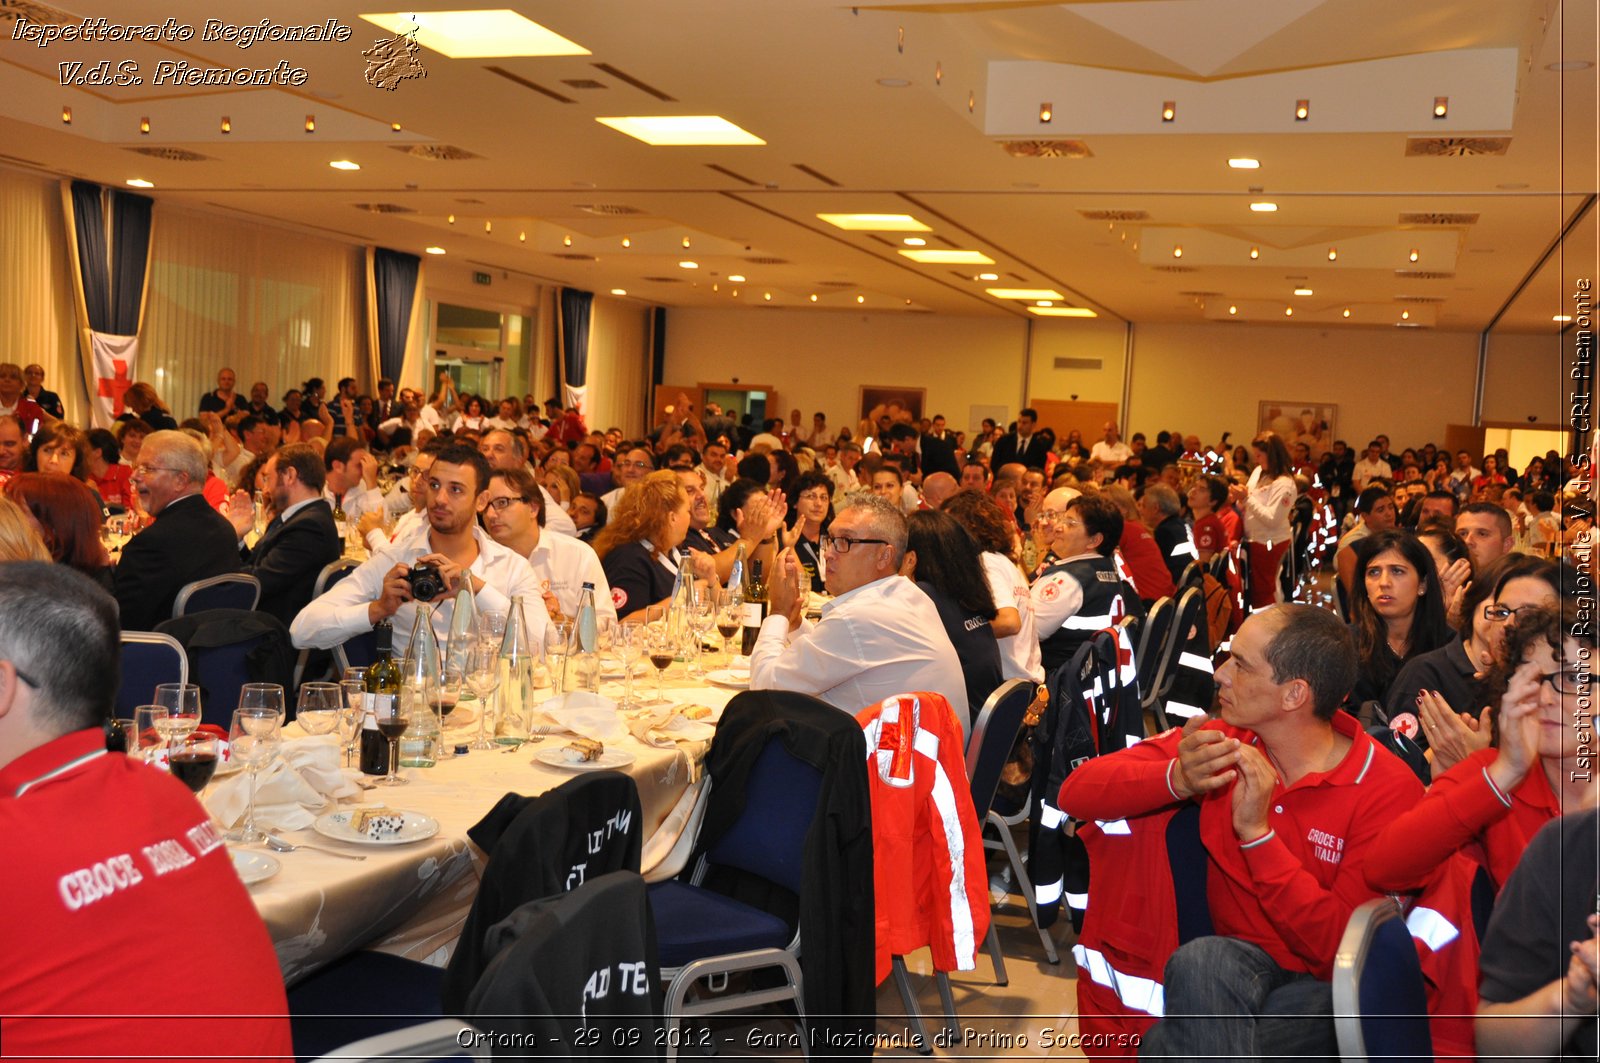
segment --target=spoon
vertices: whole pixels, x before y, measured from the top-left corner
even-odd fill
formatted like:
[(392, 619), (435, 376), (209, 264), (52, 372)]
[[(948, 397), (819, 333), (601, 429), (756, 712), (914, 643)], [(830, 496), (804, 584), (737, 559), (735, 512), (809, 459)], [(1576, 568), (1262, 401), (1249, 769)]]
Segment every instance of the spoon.
[(291, 843), (269, 833), (265, 839), (265, 843), (269, 849), (282, 853), (294, 852), (301, 849), (305, 849), (353, 860), (365, 860), (367, 856), (347, 853), (312, 845)]

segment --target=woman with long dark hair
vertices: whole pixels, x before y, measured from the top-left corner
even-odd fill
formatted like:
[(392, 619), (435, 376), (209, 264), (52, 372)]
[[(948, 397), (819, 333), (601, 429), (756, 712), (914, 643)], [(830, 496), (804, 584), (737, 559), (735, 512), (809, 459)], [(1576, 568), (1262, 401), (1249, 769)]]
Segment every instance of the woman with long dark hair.
[(991, 497), (980, 490), (970, 488), (958, 492), (945, 501), (941, 509), (959, 522), (976, 544), (997, 612), (991, 625), (1000, 647), (1004, 679), (1022, 678), (1041, 683), (1045, 679), (1028, 582), (1020, 566), (1018, 552), (1004, 513)]
[(1250, 608), (1257, 609), (1274, 604), (1280, 597), (1278, 574), (1281, 559), (1292, 547), (1291, 515), (1297, 493), (1291, 456), (1282, 439), (1274, 431), (1266, 430), (1251, 441), (1255, 466), (1243, 491), (1243, 521), (1250, 577)]
[(996, 610), (975, 544), (960, 523), (948, 514), (935, 511), (918, 511), (907, 518), (908, 538), (900, 574), (911, 580), (932, 600), (959, 660), (966, 683), (969, 712), (973, 720), (991, 693), (1003, 682), (999, 649), (991, 626)]
[(1358, 678), (1349, 700), (1355, 707), (1369, 700), (1385, 704), (1389, 689), (1406, 661), (1444, 645), (1452, 638), (1431, 555), (1413, 535), (1398, 531), (1384, 531), (1362, 539), (1356, 549), (1357, 577), (1351, 599), (1350, 622), (1359, 660)]
[(1354, 510), (1359, 518), (1355, 526), (1341, 535), (1335, 552), (1335, 566), (1339, 587), (1347, 603), (1353, 594), (1356, 581), (1356, 547), (1362, 539), (1376, 532), (1393, 530), (1398, 525), (1398, 510), (1388, 490), (1378, 483), (1363, 489), (1355, 501)]

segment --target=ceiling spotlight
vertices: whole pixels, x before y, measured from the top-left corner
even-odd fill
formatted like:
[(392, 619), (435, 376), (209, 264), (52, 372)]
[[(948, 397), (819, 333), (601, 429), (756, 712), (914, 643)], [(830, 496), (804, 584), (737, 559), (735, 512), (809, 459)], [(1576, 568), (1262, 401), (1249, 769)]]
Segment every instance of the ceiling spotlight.
[(614, 296), (627, 296), (627, 290), (620, 288), (614, 288), (609, 291)]
[(730, 274), (728, 280), (733, 283), (740, 283), (745, 282), (746, 278), (744, 275), (738, 274)]
[(678, 262), (678, 266), (683, 269), (696, 269), (700, 266), (697, 262), (690, 260), (682, 260)]
[(442, 255), (446, 253), (444, 248), (436, 246), (430, 246), (425, 248), (425, 253), (432, 255)]
[(1337, 261), (1338, 253), (1336, 248), (1329, 248), (1327, 256), (1330, 262)]
[(1163, 122), (1172, 122), (1175, 118), (1175, 101), (1164, 101), (1162, 108), (1161, 117)]
[(1172, 253), (1174, 258), (1181, 258), (1183, 254), (1183, 250), (1180, 244), (1179, 246), (1174, 246)]
[(1258, 169), (1260, 164), (1257, 159), (1246, 157), (1228, 158), (1228, 167), (1236, 169)]
[(818, 301), (818, 296), (814, 293), (809, 296), (809, 301), (814, 303)]
[(526, 242), (526, 231), (519, 231), (519, 242)]
[(730, 293), (733, 298), (737, 298), (739, 295), (739, 291), (737, 288), (733, 288)]
[(1273, 212), (1277, 212), (1277, 203), (1266, 201), (1251, 202), (1249, 206), (1252, 212), (1266, 213)]
[(622, 247), (627, 248), (631, 247), (631, 238), (627, 237), (623, 237), (621, 241)]
[(1053, 116), (1053, 111), (1052, 104), (1048, 102), (1044, 102), (1040, 104), (1039, 113), (1039, 119), (1040, 123), (1050, 123)]
[(919, 237), (905, 237), (902, 242), (907, 246), (914, 247), (922, 247), (926, 245), (926, 239)]
[(1434, 98), (1433, 109), (1433, 117), (1436, 119), (1442, 119), (1447, 116), (1448, 108), (1448, 97), (1442, 96)]
[(361, 169), (359, 164), (350, 160), (334, 160), (329, 163), (329, 167), (343, 171), (357, 171)]
[(153, 182), (139, 178), (131, 178), (125, 182), (129, 187), (144, 188), (153, 188)]
[(765, 292), (763, 297), (765, 302), (766, 301), (770, 302), (772, 299), (772, 292)]
[(690, 248), (691, 242), (689, 237), (686, 236), (682, 238), (681, 244), (684, 249)]
[(1349, 318), (1351, 315), (1351, 311), (1349, 308), (1345, 308), (1342, 312), (1342, 316), (1345, 318)]
[(453, 225), (456, 219), (454, 214), (448, 214), (447, 217), (447, 224)]
[(1552, 317), (1552, 321), (1558, 323), (1568, 323), (1573, 320), (1572, 316), (1568, 315), (1559, 314)]
[(1409, 310), (1403, 310), (1401, 316), (1401, 320), (1409, 320)]
[(936, 62), (935, 73), (935, 85), (942, 84), (942, 62)]
[(309, 134), (315, 132), (316, 128), (315, 118), (314, 114), (309, 114), (305, 116), (304, 128), (305, 132)]
[(63, 106), (61, 113), (62, 124), (71, 125), (72, 121), (72, 108), (69, 106)]
[(1309, 99), (1299, 99), (1296, 102), (1294, 113), (1295, 121), (1304, 121), (1308, 119), (1309, 115)]
[(1410, 262), (1414, 263), (1419, 262), (1420, 254), (1418, 249), (1414, 248), (1410, 250), (1408, 257)]
[(719, 292), (720, 290), (720, 285), (717, 283), (713, 283), (712, 289), (714, 293)]
[(1236, 305), (1230, 305), (1228, 309), (1229, 315), (1237, 315), (1238, 309)]
[(151, 128), (150, 118), (146, 117), (141, 117), (139, 124), (139, 130), (141, 135), (149, 135)]
[(969, 113), (973, 113), (975, 110), (975, 91), (969, 91), (969, 98), (967, 104)]
[(573, 242), (571, 235), (569, 234), (563, 236), (563, 246), (570, 247), (572, 246)]
[(865, 300), (865, 295), (858, 295), (856, 298), (856, 302), (859, 304), (864, 304)]
[(1254, 260), (1258, 259), (1260, 255), (1259, 248), (1255, 246), (1252, 246), (1249, 253), (1250, 259)]
[(492, 221), (486, 220), (484, 224), (484, 230), (486, 234), (492, 233)]
[(390, 127), (392, 132), (399, 132), (403, 129), (399, 122), (393, 122)]
[(1300, 287), (1295, 289), (1294, 290), (1294, 294), (1301, 297), (1314, 295), (1313, 289), (1306, 287)]
[(231, 134), (232, 127), (231, 122), (231, 117), (226, 115), (221, 117), (220, 128), (221, 134)]
[(1285, 316), (1292, 316), (1294, 311), (1292, 307), (1286, 307), (1284, 312)]
[(976, 279), (982, 281), (995, 281), (999, 279), (999, 275), (995, 273), (981, 273), (976, 275)]

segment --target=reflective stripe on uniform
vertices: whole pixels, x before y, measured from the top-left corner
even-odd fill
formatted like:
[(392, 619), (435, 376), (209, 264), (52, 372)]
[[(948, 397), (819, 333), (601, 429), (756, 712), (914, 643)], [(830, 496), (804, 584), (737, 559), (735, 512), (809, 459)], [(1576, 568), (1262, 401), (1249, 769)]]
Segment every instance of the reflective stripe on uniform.
[(1036, 904), (1041, 905), (1055, 904), (1061, 897), (1063, 892), (1063, 880), (1058, 879), (1051, 883), (1036, 883), (1034, 891)]
[(1168, 715), (1190, 718), (1203, 716), (1207, 714), (1205, 709), (1195, 706), (1176, 701), (1169, 700), (1166, 704), (1165, 710)]
[(1059, 828), (1065, 817), (1062, 811), (1055, 808), (1046, 801), (1041, 801), (1040, 830), (1053, 830)]
[(1411, 935), (1435, 952), (1456, 939), (1459, 935), (1459, 929), (1439, 912), (1428, 907), (1418, 907), (1413, 909), (1406, 919), (1406, 926)]
[(1214, 667), (1210, 657), (1185, 651), (1180, 653), (1179, 666), (1193, 669), (1208, 674), (1214, 674)]
[(1086, 911), (1089, 901), (1088, 894), (1077, 894), (1068, 892), (1064, 894), (1065, 903), (1071, 908), (1077, 911)]
[(1061, 630), (1083, 630), (1096, 631), (1113, 626), (1119, 618), (1111, 613), (1092, 616), (1080, 614), (1068, 617), (1061, 624)]
[(1131, 828), (1126, 819), (1118, 819), (1107, 821), (1095, 820), (1096, 825), (1107, 835), (1131, 835)]
[(1159, 1018), (1164, 1015), (1164, 986), (1156, 980), (1117, 971), (1098, 950), (1079, 944), (1073, 946), (1073, 954), (1080, 971), (1086, 971), (1093, 981), (1112, 990), (1123, 1003), (1131, 1008)]

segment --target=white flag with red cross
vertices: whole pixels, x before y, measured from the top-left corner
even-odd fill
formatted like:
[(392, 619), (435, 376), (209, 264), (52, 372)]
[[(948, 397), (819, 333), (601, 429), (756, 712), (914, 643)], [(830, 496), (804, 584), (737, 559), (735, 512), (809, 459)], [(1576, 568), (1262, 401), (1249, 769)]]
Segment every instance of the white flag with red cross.
[(139, 342), (137, 336), (121, 336), (91, 332), (90, 337), (94, 364), (95, 378), (91, 396), (95, 406), (96, 422), (109, 423), (125, 412), (124, 395), (135, 379), (135, 366)]

